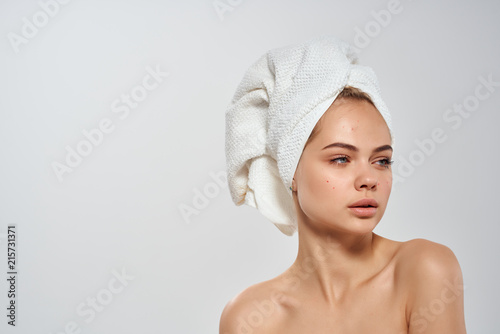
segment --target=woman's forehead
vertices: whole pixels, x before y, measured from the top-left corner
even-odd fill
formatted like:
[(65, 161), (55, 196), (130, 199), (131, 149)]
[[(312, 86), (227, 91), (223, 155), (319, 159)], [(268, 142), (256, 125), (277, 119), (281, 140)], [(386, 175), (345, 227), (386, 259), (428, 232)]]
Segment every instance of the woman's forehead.
[(326, 142), (343, 141), (360, 144), (373, 141), (373, 145), (384, 144), (390, 144), (391, 140), (389, 129), (383, 117), (373, 105), (367, 102), (361, 101), (348, 101), (331, 108), (325, 113), (320, 121), (317, 137), (319, 144)]

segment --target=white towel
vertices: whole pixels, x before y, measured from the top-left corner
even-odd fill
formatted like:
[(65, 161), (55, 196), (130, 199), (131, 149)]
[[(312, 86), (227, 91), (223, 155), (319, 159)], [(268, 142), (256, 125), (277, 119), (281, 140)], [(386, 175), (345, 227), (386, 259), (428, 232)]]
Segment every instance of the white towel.
[(226, 140), (225, 144), (228, 184), (233, 202), (237, 205), (247, 204), (257, 209), (286, 235), (291, 236), (297, 229), (297, 220), (290, 186), (306, 141), (315, 125), (345, 86), (349, 85), (360, 89), (369, 95), (386, 122), (393, 138), (391, 118), (386, 106), (381, 97), (377, 79), (371, 68), (357, 64), (357, 57), (349, 44), (333, 36), (323, 35), (301, 44), (272, 49), (262, 56), (247, 70), (226, 111)]

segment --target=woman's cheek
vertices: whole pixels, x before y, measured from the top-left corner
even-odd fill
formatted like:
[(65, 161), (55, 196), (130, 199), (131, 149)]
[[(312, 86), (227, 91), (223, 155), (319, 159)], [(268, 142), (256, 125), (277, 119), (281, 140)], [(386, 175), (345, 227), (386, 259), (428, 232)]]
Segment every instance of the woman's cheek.
[(330, 189), (335, 190), (335, 186), (333, 182), (331, 184), (329, 179), (326, 179), (326, 188), (332, 188)]
[(325, 177), (323, 181), (324, 183), (324, 189), (325, 187), (327, 193), (334, 197), (342, 197), (349, 188), (353, 188), (353, 186), (349, 187), (349, 183), (354, 181), (348, 179), (348, 177), (341, 177), (337, 175), (338, 176), (333, 176)]
[(379, 190), (380, 190), (388, 196), (389, 196), (390, 193), (392, 188), (392, 174), (391, 177), (383, 179), (378, 182), (378, 186)]
[(330, 173), (329, 169), (324, 167), (325, 166), (315, 166), (317, 167), (313, 169), (309, 175), (311, 176), (309, 181), (311, 185), (315, 185), (313, 191), (318, 194), (321, 194), (321, 196), (324, 196), (328, 194), (329, 184), (328, 182), (331, 176), (329, 173)]

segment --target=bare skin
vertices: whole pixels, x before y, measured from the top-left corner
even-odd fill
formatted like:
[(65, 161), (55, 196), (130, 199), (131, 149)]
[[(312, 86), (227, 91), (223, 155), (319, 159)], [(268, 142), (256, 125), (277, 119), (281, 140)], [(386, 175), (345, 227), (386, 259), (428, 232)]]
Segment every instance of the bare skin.
[[(392, 173), (390, 165), (392, 154), (390, 133), (383, 118), (374, 106), (367, 102), (341, 98), (335, 101), (320, 121), (319, 132), (305, 148), (297, 167), (292, 185), (298, 220), (299, 247), (296, 260), (285, 272), (273, 279), (250, 286), (232, 299), (225, 307), (220, 320), (220, 334), (301, 333), (356, 333), (385, 334), (392, 333), (461, 334), (466, 333), (464, 317), (462, 273), (456, 257), (448, 247), (423, 239), (416, 239), (405, 242), (391, 241), (372, 232), (384, 214), (392, 187)], [(367, 198), (374, 199), (378, 204), (373, 214), (361, 216), (351, 206), (354, 202)], [(334, 142), (351, 145), (335, 145), (325, 148)]]

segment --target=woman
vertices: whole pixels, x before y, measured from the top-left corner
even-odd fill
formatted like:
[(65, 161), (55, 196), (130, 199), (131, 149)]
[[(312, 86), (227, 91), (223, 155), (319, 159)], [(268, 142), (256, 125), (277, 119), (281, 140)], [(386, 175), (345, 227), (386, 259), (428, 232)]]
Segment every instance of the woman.
[[(465, 333), (462, 272), (454, 253), (446, 246), (422, 239), (399, 242), (382, 237), (372, 232), (384, 214), (392, 186), (391, 162), (394, 142), (389, 114), (380, 96), (377, 81), (371, 69), (358, 65), (349, 45), (333, 37), (324, 36), (299, 45), (271, 50), (248, 70), (234, 97), (226, 115), (226, 149), (228, 165), (228, 180), (234, 203), (255, 206), (284, 233), (288, 235), (298, 232), (299, 247), (296, 260), (285, 272), (273, 279), (250, 286), (228, 302), (221, 315), (220, 334), (253, 333), (436, 333)], [(251, 132), (260, 139), (248, 141)], [(289, 186), (290, 196), (283, 195), (284, 188)]]

